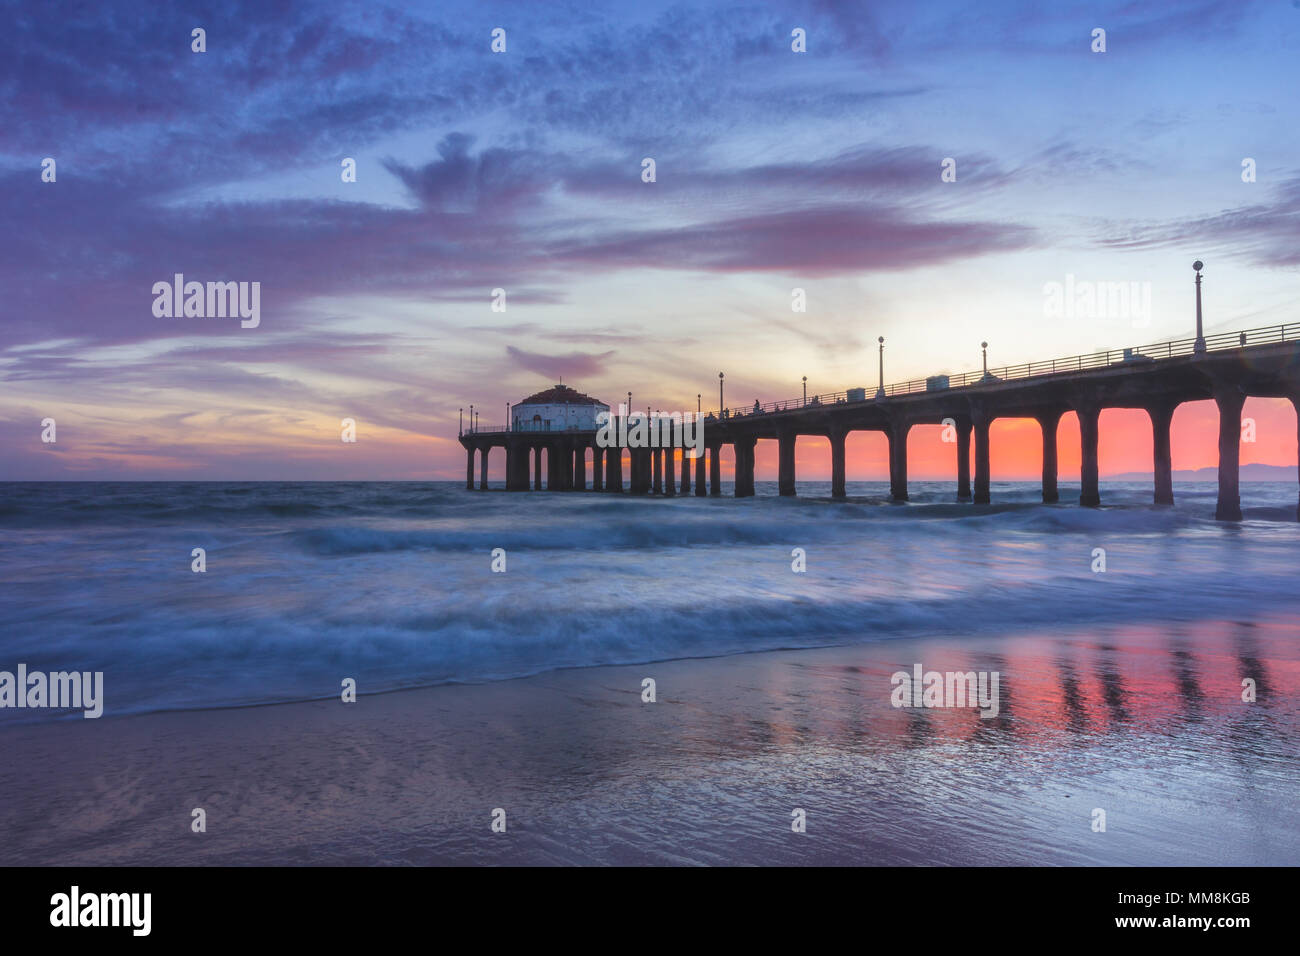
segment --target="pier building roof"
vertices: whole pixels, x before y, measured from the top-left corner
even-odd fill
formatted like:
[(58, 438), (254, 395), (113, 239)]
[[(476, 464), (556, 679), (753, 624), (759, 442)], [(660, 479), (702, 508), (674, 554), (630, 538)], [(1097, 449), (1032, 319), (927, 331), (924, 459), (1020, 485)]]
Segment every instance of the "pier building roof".
[(556, 386), (534, 394), (520, 401), (518, 405), (554, 405), (558, 404), (597, 405), (604, 406), (604, 403), (565, 385), (557, 384)]

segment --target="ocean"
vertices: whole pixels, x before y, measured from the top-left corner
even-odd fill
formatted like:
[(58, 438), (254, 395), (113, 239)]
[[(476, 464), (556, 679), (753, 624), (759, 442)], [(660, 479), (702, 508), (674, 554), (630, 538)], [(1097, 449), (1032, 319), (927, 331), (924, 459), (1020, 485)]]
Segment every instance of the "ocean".
[[(316, 865), (563, 864), (1300, 865), (1300, 646), (1296, 640), (1300, 535), (1291, 483), (1243, 485), (1244, 523), (1213, 522), (1214, 486), (1178, 485), (1175, 509), (1152, 508), (1146, 484), (1103, 483), (1104, 508), (1040, 505), (1035, 484), (995, 483), (991, 507), (954, 504), (950, 483), (913, 482), (910, 504), (888, 504), (885, 485), (851, 484), (849, 502), (830, 502), (828, 486), (804, 481), (793, 501), (761, 482), (753, 499), (466, 491), (459, 483), (162, 483), (5, 485), (0, 503), (0, 671), (103, 671), (103, 718), (86, 720), (78, 710), (0, 710), (0, 861), (11, 864)], [(965, 707), (895, 707), (894, 676), (917, 668), (998, 675), (996, 715)], [(340, 699), (344, 679), (356, 680), (356, 703)], [(191, 832), (193, 810), (206, 813), (207, 832)], [(206, 550), (206, 571), (192, 571), (194, 548)], [(510, 821), (506, 833), (491, 828), (498, 810)]]
[[(1229, 526), (1213, 521), (1214, 485), (1179, 485), (1176, 508), (1154, 508), (1146, 483), (1103, 484), (1102, 509), (1043, 505), (1034, 483), (995, 483), (989, 508), (955, 503), (951, 482), (913, 482), (908, 505), (888, 503), (886, 484), (850, 483), (848, 502), (831, 502), (828, 483), (802, 482), (797, 499), (779, 499), (774, 483), (759, 482), (755, 498), (639, 498), (588, 493), (468, 492), (461, 483), (7, 483), (0, 492), (0, 669), (104, 671), (107, 715), (331, 698), (349, 676), (362, 694), (443, 683), (495, 681), (558, 669), (924, 637), (1051, 633), (1054, 628), (1296, 617), (1300, 537), (1294, 484), (1244, 484), (1245, 523)], [(30, 710), (6, 714), (7, 721), (60, 719), (67, 713)], [(196, 547), (206, 551), (206, 571), (192, 571)], [(504, 573), (492, 572), (494, 549), (504, 549)], [(794, 549), (803, 549), (805, 572), (794, 572)], [(1061, 486), (1062, 501), (1077, 500), (1077, 489)], [(1096, 571), (1095, 549), (1104, 549), (1105, 571)]]

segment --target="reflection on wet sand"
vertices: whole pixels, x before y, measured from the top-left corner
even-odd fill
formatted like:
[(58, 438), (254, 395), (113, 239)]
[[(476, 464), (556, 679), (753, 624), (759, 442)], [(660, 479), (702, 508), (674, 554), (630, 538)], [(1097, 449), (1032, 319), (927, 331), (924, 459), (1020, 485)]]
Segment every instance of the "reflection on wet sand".
[[(775, 863), (1294, 864), (1300, 861), (1300, 837), (1292, 824), (1300, 798), (1295, 747), (1300, 669), (1290, 621), (1130, 627), (999, 638), (935, 638), (558, 672), (515, 681), (431, 688), (368, 697), (349, 707), (328, 702), (32, 725), (4, 731), (0, 816), (10, 862), (158, 863), (345, 862), (458, 863)], [(984, 719), (975, 707), (894, 707), (890, 675), (919, 663), (939, 672), (998, 672), (998, 715)], [(200, 800), (208, 810), (210, 830), (201, 844), (177, 838), (176, 813)], [(483, 814), (498, 805), (509, 809), (510, 839), (493, 839)], [(794, 807), (807, 810), (808, 830), (793, 840), (788, 821)], [(1091, 830), (1092, 809), (1107, 810), (1108, 832)], [(641, 702), (644, 677), (656, 678), (658, 700)], [(1256, 680), (1258, 700), (1242, 701), (1242, 677)]]

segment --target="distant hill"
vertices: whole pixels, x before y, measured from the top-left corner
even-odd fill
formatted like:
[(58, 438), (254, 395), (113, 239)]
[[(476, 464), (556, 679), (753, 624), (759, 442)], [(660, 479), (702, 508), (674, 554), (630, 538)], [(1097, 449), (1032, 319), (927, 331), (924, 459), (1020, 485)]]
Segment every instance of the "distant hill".
[[(1240, 477), (1241, 481), (1286, 482), (1297, 482), (1297, 467), (1260, 464), (1247, 464), (1240, 467)], [(1176, 470), (1172, 472), (1172, 477), (1175, 482), (1217, 482), (1217, 468), (1213, 466), (1192, 470)], [(1153, 472), (1130, 472), (1121, 474), (1103, 476), (1104, 479), (1127, 481), (1154, 480)]]

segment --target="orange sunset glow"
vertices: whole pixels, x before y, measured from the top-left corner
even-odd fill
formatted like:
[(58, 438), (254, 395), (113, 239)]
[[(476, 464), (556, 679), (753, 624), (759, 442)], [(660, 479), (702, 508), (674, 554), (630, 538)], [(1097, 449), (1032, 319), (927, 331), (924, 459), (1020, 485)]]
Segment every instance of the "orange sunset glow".
[[(1100, 417), (1099, 456), (1102, 476), (1152, 472), (1151, 427), (1146, 412), (1134, 409), (1106, 409)], [(1245, 404), (1242, 417), (1255, 419), (1256, 442), (1242, 444), (1242, 463), (1294, 467), (1298, 452), (1296, 411), (1289, 400), (1249, 398)], [(1037, 480), (1041, 475), (1042, 451), (1040, 427), (1033, 419), (999, 419), (990, 428), (991, 475), (994, 481)], [(1218, 415), (1213, 401), (1184, 403), (1174, 415), (1171, 433), (1174, 471), (1216, 467)], [(909, 476), (919, 480), (943, 480), (956, 477), (955, 445), (941, 442), (941, 425), (920, 425), (912, 427), (908, 442)], [(847, 481), (888, 481), (888, 442), (882, 432), (852, 432), (846, 441)], [(801, 480), (830, 480), (830, 449), (827, 439), (802, 435), (796, 444), (796, 474)], [(1080, 447), (1076, 415), (1065, 413), (1058, 427), (1059, 475), (1064, 482), (1079, 479)], [(757, 480), (777, 479), (777, 442), (760, 440), (755, 451)], [(733, 454), (725, 445), (721, 456), (724, 476), (733, 475)]]

